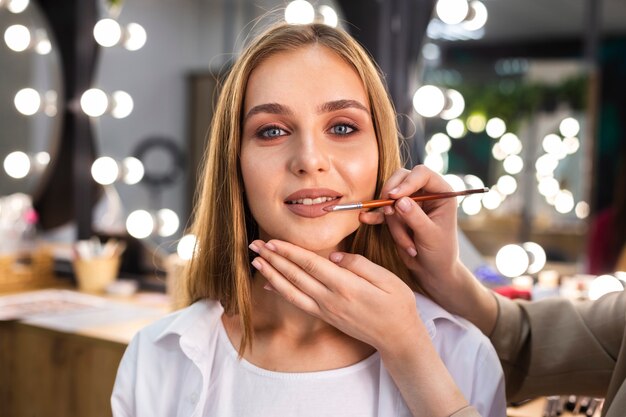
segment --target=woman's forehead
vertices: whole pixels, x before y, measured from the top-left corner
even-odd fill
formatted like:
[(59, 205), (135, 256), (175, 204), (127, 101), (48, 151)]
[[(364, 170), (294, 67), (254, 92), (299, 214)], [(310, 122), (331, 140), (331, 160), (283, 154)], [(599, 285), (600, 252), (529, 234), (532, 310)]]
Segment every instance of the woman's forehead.
[(246, 111), (260, 103), (290, 101), (295, 96), (306, 96), (319, 99), (325, 97), (329, 100), (350, 98), (360, 101), (364, 106), (369, 107), (369, 103), (363, 81), (354, 67), (345, 61), (339, 54), (327, 47), (319, 45), (308, 45), (293, 50), (277, 52), (263, 60), (251, 73), (247, 83), (244, 107)]

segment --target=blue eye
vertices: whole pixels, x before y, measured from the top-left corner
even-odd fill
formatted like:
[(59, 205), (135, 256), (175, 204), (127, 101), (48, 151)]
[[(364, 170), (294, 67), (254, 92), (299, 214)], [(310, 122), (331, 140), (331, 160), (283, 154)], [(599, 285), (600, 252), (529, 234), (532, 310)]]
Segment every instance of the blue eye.
[(347, 135), (354, 132), (356, 129), (352, 126), (348, 124), (344, 123), (340, 124), (338, 124), (332, 127), (331, 130), (332, 133), (338, 135)]
[(268, 126), (258, 131), (256, 135), (258, 137), (266, 139), (272, 139), (277, 138), (286, 134), (286, 131), (276, 126)]

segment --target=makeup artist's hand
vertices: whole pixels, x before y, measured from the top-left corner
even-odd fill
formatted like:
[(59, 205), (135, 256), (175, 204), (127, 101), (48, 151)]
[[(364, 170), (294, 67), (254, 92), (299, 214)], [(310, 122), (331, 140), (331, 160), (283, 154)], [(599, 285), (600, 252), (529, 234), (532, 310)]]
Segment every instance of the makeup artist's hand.
[(291, 303), (308, 313), (325, 321), (345, 333), (374, 347), (380, 352), (395, 353), (394, 350), (403, 348), (401, 341), (413, 340), (417, 331), (425, 331), (417, 312), (414, 292), (402, 280), (389, 271), (359, 255), (339, 252), (332, 253), (329, 260), (310, 251), (284, 241), (272, 240), (267, 243), (257, 239), (250, 247), (259, 255), (252, 263), (269, 282), (275, 291)]
[(360, 212), (360, 222), (371, 224), (386, 223), (397, 245), (399, 254), (407, 267), (416, 275), (425, 290), (430, 293), (438, 283), (437, 280), (444, 276), (449, 276), (458, 260), (458, 249), (456, 225), (457, 198), (450, 198), (421, 202), (415, 202), (407, 197), (419, 191), (436, 193), (453, 191), (450, 185), (438, 174), (423, 165), (418, 165), (411, 170), (401, 169), (397, 171), (387, 180), (382, 189), (380, 199), (392, 198), (397, 200), (393, 206), (383, 208), (385, 215), (382, 211)]
[(380, 199), (392, 198), (397, 200), (393, 206), (384, 207), (384, 214), (379, 211), (361, 212), (359, 218), (361, 222), (369, 224), (379, 224), (385, 222), (396, 243), (401, 258), (426, 293), (436, 302), (449, 311), (469, 319), (481, 329), (485, 334), (489, 334), (496, 320), (497, 308), (494, 298), (473, 276), (461, 262), (458, 255), (457, 226), (457, 198), (448, 198), (417, 203), (406, 197), (419, 191), (430, 192), (447, 192), (452, 190), (449, 184), (438, 174), (422, 165), (418, 165), (411, 170), (401, 169), (397, 171), (387, 180), (382, 189)]

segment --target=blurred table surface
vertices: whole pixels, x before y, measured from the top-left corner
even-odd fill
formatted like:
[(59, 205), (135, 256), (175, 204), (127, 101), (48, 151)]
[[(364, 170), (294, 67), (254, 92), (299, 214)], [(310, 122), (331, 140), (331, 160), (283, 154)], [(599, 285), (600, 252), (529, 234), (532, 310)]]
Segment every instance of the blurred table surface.
[[(53, 417), (92, 416), (110, 416), (109, 398), (119, 361), (127, 345), (138, 330), (171, 312), (170, 301), (166, 295), (154, 293), (140, 293), (127, 297), (96, 296), (66, 289), (48, 289), (0, 296), (0, 369), (7, 370), (0, 379), (0, 400), (11, 411), (11, 415), (45, 415)], [(507, 417), (543, 417), (547, 398), (539, 398), (516, 407), (508, 407)], [(582, 415), (565, 412), (560, 416), (571, 416)], [(7, 316), (12, 314), (16, 316), (13, 320), (7, 320)], [(76, 395), (87, 390), (89, 395)], [(42, 396), (42, 391), (50, 394)]]

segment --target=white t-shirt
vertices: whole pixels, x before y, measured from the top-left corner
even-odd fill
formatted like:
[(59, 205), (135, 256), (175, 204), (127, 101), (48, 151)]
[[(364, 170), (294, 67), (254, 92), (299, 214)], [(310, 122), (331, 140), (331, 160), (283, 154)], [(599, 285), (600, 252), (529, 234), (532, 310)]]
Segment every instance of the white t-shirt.
[[(318, 372), (288, 373), (268, 371), (237, 357), (237, 352), (230, 342), (220, 319), (224, 309), (216, 301), (204, 300), (170, 315), (140, 331), (131, 342), (119, 367), (111, 401), (114, 417), (146, 416), (238, 417), (277, 416), (290, 417), (353, 416), (410, 417), (410, 412), (377, 353), (354, 365), (339, 369)], [(417, 307), (434, 345), (466, 399), (485, 417), (504, 417), (506, 413), (503, 373), (495, 352), (489, 341), (470, 323), (447, 312), (427, 298), (416, 293)]]

